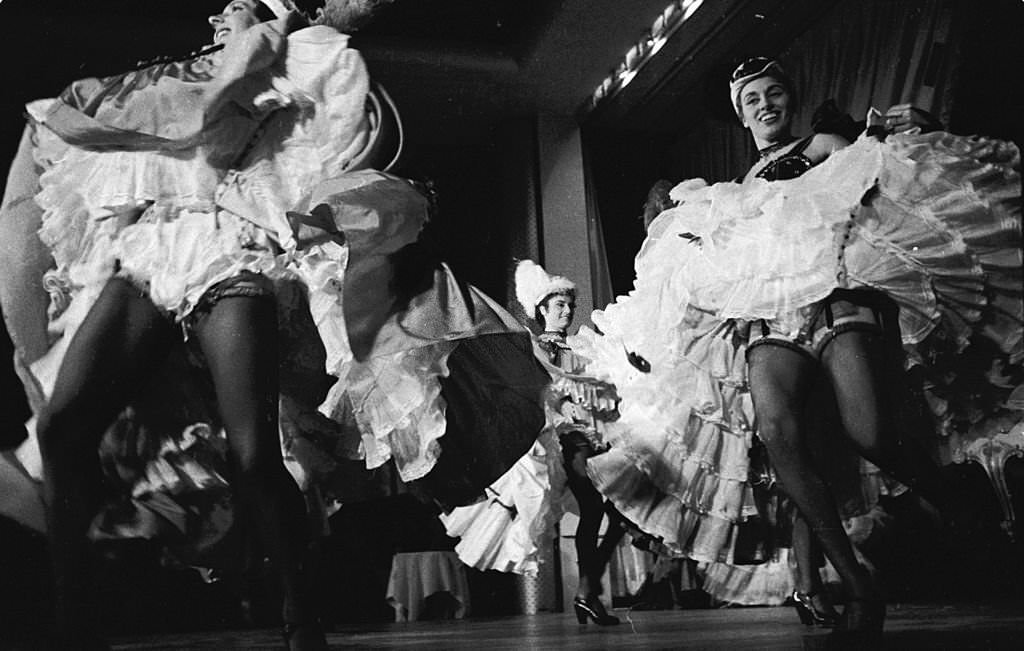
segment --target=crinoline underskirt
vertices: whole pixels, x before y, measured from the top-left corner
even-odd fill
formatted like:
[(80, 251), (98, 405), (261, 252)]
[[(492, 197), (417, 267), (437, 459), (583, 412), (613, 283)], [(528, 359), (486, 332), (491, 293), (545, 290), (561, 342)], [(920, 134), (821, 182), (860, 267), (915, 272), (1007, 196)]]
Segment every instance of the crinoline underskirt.
[[(746, 184), (685, 182), (672, 191), (677, 205), (655, 219), (637, 259), (634, 289), (591, 317), (600, 335), (585, 327), (568, 345), (592, 361), (587, 371), (615, 385), (621, 397), (621, 437), (610, 441), (613, 450), (588, 462), (595, 485), (627, 518), (658, 541), (666, 552), (709, 562), (732, 562), (738, 524), (757, 513), (747, 481), (753, 417), (745, 376), (745, 322), (765, 318), (796, 334), (810, 305), (841, 287), (870, 287), (884, 292), (900, 306), (900, 329), (911, 360), (928, 370), (937, 349), (956, 353), (980, 337), (1008, 364), (1021, 360), (1021, 283), (1019, 154), (1011, 143), (941, 134), (893, 137), (882, 143), (864, 137), (795, 180), (770, 183), (759, 179)], [(951, 378), (933, 373), (924, 389), (938, 394)], [(947, 394), (941, 405), (947, 414), (954, 409)]]
[(870, 288), (884, 293), (899, 306), (899, 327), (910, 365), (920, 365), (928, 397), (946, 434), (952, 420), (964, 421), (979, 401), (971, 395), (1003, 392), (986, 377), (959, 378), (947, 361), (971, 348), (973, 366), (989, 370), (994, 364), (1017, 365), (1024, 359), (1021, 242), (1019, 152), (1011, 142), (939, 133), (893, 136), (882, 143), (865, 136), (797, 179), (770, 183), (759, 178), (745, 184), (682, 183), (671, 194), (681, 205), (664, 212), (651, 226), (651, 235), (637, 259), (638, 277), (653, 274), (652, 268), (667, 266), (671, 269), (661, 286), (666, 298), (708, 310), (723, 318), (773, 320), (781, 331), (796, 335), (811, 305), (838, 288)]
[(668, 265), (672, 272), (665, 286), (678, 299), (724, 318), (784, 320), (840, 287), (870, 287), (883, 291), (899, 304), (901, 332), (906, 344), (918, 344), (939, 326), (956, 342), (966, 343), (975, 328), (998, 331), (1000, 348), (1015, 360), (1022, 358), (1021, 334), (1011, 327), (1020, 322), (1019, 290), (1020, 266), (1019, 152), (1011, 142), (935, 134), (894, 136), (882, 143), (866, 137), (830, 156), (821, 164), (794, 180), (770, 182), (758, 178), (746, 184), (685, 182), (671, 192), (679, 205), (664, 212), (652, 223), (649, 237), (637, 259), (637, 277), (645, 276), (653, 266)]
[[(179, 321), (189, 316), (210, 287), (245, 272), (263, 275), (275, 289), (281, 338), (281, 432), (286, 464), (304, 490), (328, 485), (329, 499), (342, 502), (347, 496), (336, 492), (335, 474), (353, 472), (352, 459), (364, 459), (366, 468), (376, 468), (393, 459), (403, 482), (422, 479), (433, 471), (445, 447), (439, 440), (449, 432), (444, 383), (451, 373), (448, 361), (462, 343), (484, 336), (489, 343), (467, 347), (457, 371), (493, 399), (492, 409), (535, 410), (539, 416), (540, 371), (529, 354), (528, 333), (478, 290), (459, 284), (444, 264), (425, 271), (434, 277), (429, 289), (414, 298), (404, 314), (394, 315), (378, 335), (387, 340), (386, 349), (356, 361), (349, 346), (342, 304), (348, 247), (329, 242), (305, 250), (282, 252), (263, 229), (226, 211), (197, 212), (158, 202), (138, 211), (142, 198), (119, 214), (89, 206), (84, 198), (69, 191), (57, 192), (46, 189), (38, 198), (44, 209), (44, 239), (62, 264), (46, 278), (53, 297), (50, 328), (56, 343), (46, 355), (32, 365), (31, 374), (40, 405), (51, 392), (68, 344), (111, 276), (125, 277), (148, 294), (157, 306)], [(148, 501), (124, 500), (105, 513), (103, 531), (150, 537), (153, 520), (147, 506), (167, 497), (173, 503), (181, 496), (166, 486), (147, 489)], [(520, 456), (540, 427), (539, 419), (534, 429), (493, 448), (474, 488), (480, 491)], [(34, 438), (25, 444), (23, 465), (38, 480), (42, 472)], [(464, 462), (480, 449), (463, 435), (450, 452)], [(195, 525), (205, 541), (217, 537), (208, 528), (231, 522), (210, 510), (218, 518)], [(430, 323), (429, 333), (411, 331), (401, 319)], [(459, 409), (464, 429), (472, 429), (473, 410)], [(125, 491), (133, 495), (139, 486), (131, 479)], [(47, 181), (61, 182), (66, 178), (54, 173)], [(168, 434), (169, 441), (184, 435), (181, 431)], [(529, 369), (514, 360), (528, 357)], [(449, 383), (448, 393), (459, 390), (458, 383)], [(205, 471), (212, 475), (223, 469), (210, 466)], [(201, 425), (219, 431), (212, 420)], [(503, 367), (496, 375), (486, 367)], [(414, 237), (421, 222), (411, 228)]]
[(474, 504), (457, 508), (440, 516), (449, 536), (461, 539), (454, 549), (464, 564), (481, 570), (493, 570), (536, 576), (545, 543), (553, 538), (555, 526), (562, 514), (562, 495), (565, 490), (566, 480), (561, 458), (561, 449), (549, 427), (538, 439), (530, 450), (508, 472), (487, 488), (485, 499)]
[[(178, 322), (187, 319), (210, 287), (246, 272), (264, 275), (276, 289), (281, 337), (281, 373), (281, 426), (286, 460), (304, 488), (316, 483), (352, 457), (365, 458), (372, 467), (393, 457), (406, 480), (430, 476), (443, 450), (463, 465), (483, 467), (470, 489), (480, 490), (521, 456), (540, 427), (536, 395), (542, 385), (534, 363), (520, 363), (529, 350), (527, 333), (496, 305), (473, 288), (462, 288), (443, 264), (428, 271), (435, 283), (407, 311), (435, 325), (427, 336), (390, 323), (388, 351), (353, 362), (344, 320), (310, 324), (309, 306), (341, 305), (349, 247), (298, 251), (284, 211), (300, 209), (315, 184), (341, 174), (366, 146), (367, 119), (363, 107), (369, 81), (359, 56), (347, 47), (347, 37), (325, 27), (313, 27), (282, 38), (248, 38), (234, 59), (225, 55), (224, 65), (243, 64), (252, 53), (282, 55), (282, 63), (246, 85), (230, 86), (244, 95), (263, 83), (269, 93), (232, 98), (250, 111), (230, 107), (204, 128), (201, 138), (167, 144), (181, 149), (148, 149), (154, 140), (147, 133), (121, 130), (114, 110), (111, 124), (98, 124), (70, 109), (54, 118), (51, 100), (29, 106), (38, 138), (33, 154), (42, 172), (36, 201), (43, 210), (40, 237), (55, 258), (56, 268), (43, 280), (52, 297), (49, 327), (55, 346), (25, 374), (36, 406), (43, 404), (52, 387), (68, 344), (106, 283), (114, 274), (128, 279)], [(456, 399), (477, 390), (493, 398), (492, 411), (515, 410), (504, 422), (525, 425), (523, 434), (499, 445), (486, 436), (478, 437), (495, 450), (481, 452), (463, 432), (472, 430), (484, 413), (459, 407), (458, 446), (437, 442), (442, 435), (453, 438), (444, 386)], [(377, 244), (392, 245), (391, 253), (415, 239), (427, 214), (393, 214), (369, 227)], [(157, 123), (173, 139), (177, 123), (193, 118), (143, 103), (121, 106), (131, 125)], [(130, 143), (128, 150), (74, 148), (56, 134), (68, 132), (88, 140), (99, 132), (100, 145), (111, 134)], [(36, 479), (42, 475), (34, 438), (25, 445), (24, 465)], [(293, 291), (313, 264), (322, 282)], [(62, 121), (72, 113), (91, 125), (84, 135)], [(347, 405), (355, 407), (354, 418), (332, 421), (323, 416), (344, 414)], [(138, 466), (156, 460), (135, 459), (133, 477), (145, 476)], [(179, 440), (191, 421), (165, 438)], [(244, 164), (243, 152), (252, 163), (228, 174), (227, 167)], [(333, 389), (328, 393), (323, 379), (333, 372)], [(401, 234), (386, 229), (397, 221), (404, 225)], [(122, 477), (131, 495), (136, 479)], [(324, 364), (324, 349), (330, 349), (331, 364)], [(246, 65), (228, 66), (243, 75)], [(460, 376), (473, 375), (459, 387)], [(488, 429), (508, 434), (500, 425)], [(390, 299), (378, 293), (369, 300)]]
[[(665, 310), (654, 319), (662, 325), (668, 320), (686, 321), (689, 341), (668, 342), (664, 328), (651, 325), (636, 303), (615, 303), (593, 317), (603, 336), (584, 329), (569, 342), (580, 354), (595, 360), (587, 369), (616, 386), (621, 397), (619, 421), (606, 441), (612, 448), (588, 460), (588, 472), (597, 489), (637, 528), (655, 538), (660, 553), (709, 561), (731, 559), (740, 523), (758, 514), (749, 482), (753, 412), (745, 375), (744, 343), (731, 324), (723, 324), (697, 309), (671, 316)], [(659, 344), (645, 348), (644, 360), (651, 368), (645, 373), (629, 362), (620, 344), (614, 341), (624, 331)], [(686, 350), (684, 355), (673, 354), (673, 350)]]
[(728, 604), (747, 606), (774, 606), (783, 605), (791, 596), (795, 590), (794, 561), (791, 549), (783, 547), (778, 549), (770, 560), (764, 563), (755, 565), (736, 565), (724, 563), (710, 563), (704, 566), (701, 588), (711, 596), (714, 601)]

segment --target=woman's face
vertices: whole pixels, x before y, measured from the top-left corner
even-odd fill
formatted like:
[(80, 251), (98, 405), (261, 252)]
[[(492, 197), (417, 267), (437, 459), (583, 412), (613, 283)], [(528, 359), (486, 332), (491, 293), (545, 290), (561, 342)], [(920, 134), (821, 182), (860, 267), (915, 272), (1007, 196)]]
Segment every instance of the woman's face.
[(559, 332), (566, 331), (572, 323), (575, 310), (575, 301), (573, 297), (565, 294), (557, 294), (548, 298), (539, 308), (540, 313), (544, 321), (544, 327), (546, 331)]
[(755, 139), (762, 142), (771, 143), (789, 135), (794, 108), (791, 96), (784, 83), (770, 75), (755, 79), (744, 86), (740, 94), (740, 103), (744, 127), (750, 129)]
[(208, 20), (214, 31), (213, 43), (217, 44), (224, 43), (236, 37), (244, 31), (260, 22), (256, 15), (255, 8), (258, 0), (233, 0), (226, 5), (220, 14), (211, 15)]

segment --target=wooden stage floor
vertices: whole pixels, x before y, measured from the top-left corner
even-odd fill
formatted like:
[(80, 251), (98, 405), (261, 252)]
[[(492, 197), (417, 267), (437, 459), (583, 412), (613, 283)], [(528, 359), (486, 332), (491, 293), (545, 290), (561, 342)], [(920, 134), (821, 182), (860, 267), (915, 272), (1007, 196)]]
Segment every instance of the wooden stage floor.
[[(614, 612), (624, 620), (618, 627), (578, 626), (572, 614), (543, 613), (531, 616), (404, 623), (338, 630), (328, 636), (331, 649), (476, 649), (490, 651), (509, 649), (731, 649), (831, 649), (827, 630), (802, 627), (791, 608), (739, 608), (735, 609)], [(890, 604), (883, 643), (881, 649), (1024, 649), (1024, 603), (1003, 603), (991, 605)], [(122, 651), (202, 649), (280, 649), (282, 645), (275, 630), (213, 632), (116, 639), (114, 648)]]

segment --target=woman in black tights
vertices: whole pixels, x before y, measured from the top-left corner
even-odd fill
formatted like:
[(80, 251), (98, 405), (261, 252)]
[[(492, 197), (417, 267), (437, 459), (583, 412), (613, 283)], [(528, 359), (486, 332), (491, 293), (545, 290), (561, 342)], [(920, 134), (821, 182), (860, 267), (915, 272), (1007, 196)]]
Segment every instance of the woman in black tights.
[[(813, 555), (808, 549), (819, 543), (845, 583), (850, 597), (839, 626), (842, 631), (873, 634), (880, 633), (884, 616), (884, 603), (868, 572), (856, 560), (826, 483), (808, 455), (805, 410), (816, 383), (825, 382), (834, 393), (842, 430), (858, 453), (941, 507), (950, 501), (936, 467), (925, 455), (911, 449), (900, 413), (903, 380), (898, 340), (898, 321), (895, 308), (888, 298), (869, 288), (835, 289), (830, 295), (802, 310), (802, 322), (795, 326), (776, 320), (753, 320), (747, 352), (749, 383), (755, 409), (758, 434), (765, 444), (784, 491), (801, 511), (794, 530), (794, 542), (801, 567), (798, 590), (810, 598), (821, 587), (807, 562)], [(766, 59), (751, 59), (734, 71), (730, 87), (734, 108), (756, 143), (761, 156), (744, 177), (745, 184), (759, 178), (771, 182), (796, 178), (849, 144), (843, 137), (825, 132), (799, 139), (790, 132), (797, 99), (791, 82), (776, 62)], [(899, 105), (888, 112), (887, 123), (894, 130), (913, 125), (913, 109)], [(827, 605), (819, 603), (816, 609), (828, 613)]]
[[(813, 545), (818, 543), (842, 579), (848, 598), (837, 628), (839, 637), (878, 637), (884, 621), (884, 603), (869, 573), (859, 564), (842, 525), (822, 466), (809, 453), (820, 432), (808, 425), (808, 411), (819, 407), (818, 388), (833, 392), (839, 427), (852, 449), (941, 509), (952, 501), (933, 462), (913, 447), (901, 409), (903, 347), (918, 365), (914, 375), (951, 398), (949, 374), (932, 360), (955, 357), (974, 341), (992, 363), (1015, 364), (1024, 356), (1018, 330), (1024, 322), (1020, 286), (1011, 279), (1020, 269), (1019, 153), (1012, 143), (940, 133), (887, 135), (883, 123), (852, 143), (830, 132), (797, 139), (790, 131), (796, 102), (792, 83), (775, 61), (754, 58), (737, 68), (730, 83), (734, 109), (760, 149), (759, 159), (740, 182), (709, 185), (699, 178), (682, 182), (669, 192), (669, 206), (648, 222), (648, 235), (635, 261), (634, 289), (591, 317), (601, 333), (583, 329), (569, 344), (591, 360), (588, 372), (614, 383), (621, 398), (619, 429), (611, 450), (588, 463), (594, 484), (628, 518), (670, 553), (708, 562), (741, 563), (749, 549), (744, 527), (758, 508), (749, 501), (749, 452), (755, 432), (763, 441), (782, 488), (801, 513), (794, 532), (803, 571), (797, 592), (814, 592)], [(890, 129), (907, 123), (913, 109), (898, 105), (884, 119)]]
[[(249, 99), (228, 84), (230, 74), (249, 75), (260, 55), (280, 55), (289, 36), (310, 25), (290, 1), (233, 0), (209, 20), (215, 46), (190, 61), (159, 63), (126, 76), (81, 82), (53, 105), (61, 110), (34, 114), (36, 129), (52, 143), (51, 130), (63, 139), (66, 116), (86, 124), (86, 144), (55, 164), (50, 177), (71, 188), (76, 181), (115, 185), (133, 180), (131, 175), (84, 174), (81, 170), (101, 170), (114, 159), (139, 170), (129, 206), (107, 203), (89, 207), (114, 212), (106, 222), (83, 220), (85, 245), (75, 263), (90, 262), (110, 276), (100, 290), (83, 290), (73, 297), (89, 310), (74, 332), (66, 332), (67, 349), (50, 353), (60, 364), (39, 410), (36, 430), (43, 466), (47, 532), (56, 584), (57, 634), (60, 649), (103, 647), (91, 592), (92, 570), (87, 532), (101, 502), (103, 485), (97, 451), (101, 437), (120, 411), (140, 393), (183, 331), (194, 341), (212, 380), (220, 422), (226, 433), (233, 480), (245, 518), (254, 524), (268, 565), (282, 592), (285, 646), (294, 649), (326, 648), (304, 571), (309, 546), (304, 498), (283, 464), (279, 434), (278, 317), (273, 282), (265, 272), (275, 269), (278, 233), (264, 221), (261, 210), (283, 223), (285, 214), (271, 201), (247, 205), (245, 191), (269, 177), (264, 173), (244, 187), (236, 180), (272, 159), (261, 158), (261, 148), (289, 149), (269, 140), (286, 136), (298, 121), (287, 111), (246, 114), (220, 99), (244, 104)], [(359, 148), (366, 138), (362, 113), (368, 81), (360, 56), (345, 45), (347, 36), (320, 26), (315, 45), (309, 39), (290, 48), (315, 47), (347, 93), (320, 99), (355, 106), (349, 131), (337, 134), (337, 149)], [(161, 152), (162, 143), (223, 110), (223, 120), (207, 123), (202, 147), (181, 147), (173, 157)], [(67, 201), (50, 207), (43, 221), (64, 217), (70, 222), (86, 214)], [(58, 267), (70, 264), (60, 247), (79, 231), (68, 230), (53, 248)], [(110, 188), (77, 187), (84, 205)], [(157, 134), (135, 133), (141, 114), (150, 117)], [(284, 202), (291, 187), (281, 182), (271, 195)], [(110, 87), (126, 95), (115, 107), (107, 102)], [(260, 118), (281, 128), (263, 139)], [(123, 142), (110, 153), (103, 147), (110, 136)], [(230, 212), (219, 203), (226, 197), (235, 198)], [(176, 103), (184, 97), (193, 99), (184, 109)], [(263, 38), (245, 39), (258, 28)], [(326, 173), (337, 174), (345, 169), (342, 164)], [(159, 96), (159, 102), (147, 102), (147, 94)], [(144, 185), (158, 178), (156, 188)]]
[[(618, 625), (619, 619), (608, 614), (600, 599), (603, 575), (612, 554), (625, 533), (613, 509), (607, 508), (605, 500), (596, 489), (587, 472), (587, 460), (607, 449), (602, 437), (603, 422), (613, 418), (615, 407), (614, 391), (606, 385), (574, 376), (583, 372), (587, 360), (576, 355), (566, 343), (567, 332), (575, 317), (576, 286), (564, 277), (550, 274), (530, 260), (518, 263), (516, 271), (516, 296), (525, 311), (543, 329), (535, 341), (538, 357), (548, 365), (553, 379), (549, 389), (549, 422), (558, 434), (568, 486), (579, 506), (579, 519), (575, 536), (579, 578), (574, 606), (579, 623), (583, 623), (589, 619), (600, 625)], [(609, 523), (604, 536), (598, 544), (600, 528), (607, 511)]]

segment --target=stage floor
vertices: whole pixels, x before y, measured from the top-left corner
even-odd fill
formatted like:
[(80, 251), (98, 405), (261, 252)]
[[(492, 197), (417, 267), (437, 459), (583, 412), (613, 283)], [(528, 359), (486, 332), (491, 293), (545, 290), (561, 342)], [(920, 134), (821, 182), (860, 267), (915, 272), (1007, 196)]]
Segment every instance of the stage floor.
[[(734, 609), (615, 612), (624, 622), (616, 627), (578, 626), (572, 614), (544, 613), (532, 616), (405, 623), (339, 630), (328, 635), (331, 649), (479, 649), (489, 651), (504, 649), (707, 649), (829, 649), (828, 630), (803, 627), (791, 608), (738, 608)], [(1024, 649), (1024, 603), (1002, 603), (993, 605), (890, 604), (882, 649)], [(243, 649), (281, 649), (281, 641), (275, 630), (214, 632), (115, 639), (115, 650)]]

